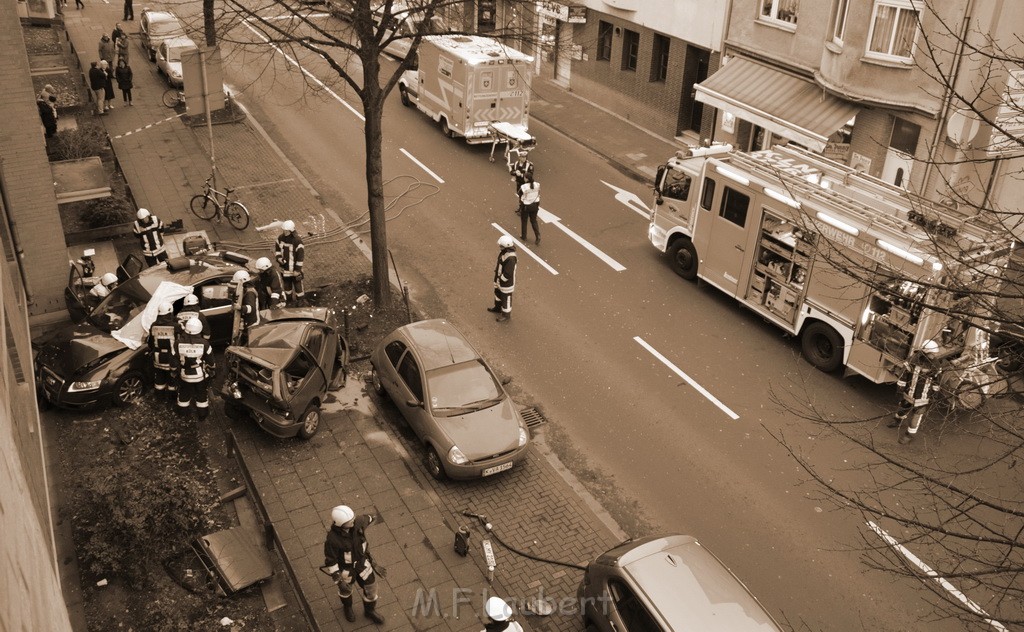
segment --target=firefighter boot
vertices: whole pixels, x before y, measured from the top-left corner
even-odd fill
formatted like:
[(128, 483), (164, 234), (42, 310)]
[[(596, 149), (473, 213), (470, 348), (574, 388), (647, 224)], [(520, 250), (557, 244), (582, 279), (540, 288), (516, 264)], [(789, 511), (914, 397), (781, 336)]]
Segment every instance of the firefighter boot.
[(498, 322), (506, 322), (510, 320), (510, 313), (502, 312), (503, 313), (499, 313), (495, 320)]
[(376, 601), (370, 602), (364, 602), (364, 613), (366, 617), (378, 625), (383, 625), (385, 622), (385, 618), (380, 614), (376, 612)]
[(497, 313), (501, 311), (500, 306), (496, 304), (491, 307), (487, 308), (487, 311), (493, 313)]
[(351, 595), (347, 597), (340, 597), (345, 618), (349, 622), (355, 622), (356, 618), (353, 607), (353, 599)]

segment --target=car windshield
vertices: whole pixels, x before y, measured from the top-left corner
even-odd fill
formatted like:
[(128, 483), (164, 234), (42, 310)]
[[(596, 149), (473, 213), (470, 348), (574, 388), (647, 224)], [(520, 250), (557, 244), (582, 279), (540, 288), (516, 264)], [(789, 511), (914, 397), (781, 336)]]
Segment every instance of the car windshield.
[(484, 409), (496, 405), (504, 399), (504, 395), (494, 377), (483, 363), (477, 359), (428, 371), (426, 375), (431, 408), (434, 413), (443, 417), (457, 415)]
[(93, 325), (106, 332), (121, 328), (133, 317), (143, 309), (151, 297), (151, 293), (136, 279), (131, 279), (117, 286), (89, 315), (89, 320)]

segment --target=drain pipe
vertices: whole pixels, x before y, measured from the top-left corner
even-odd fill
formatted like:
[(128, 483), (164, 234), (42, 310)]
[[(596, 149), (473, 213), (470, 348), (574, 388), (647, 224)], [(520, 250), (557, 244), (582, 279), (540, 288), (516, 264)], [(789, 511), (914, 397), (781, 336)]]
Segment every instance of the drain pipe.
[(0, 156), (0, 200), (3, 204), (4, 220), (10, 235), (20, 277), (25, 294), (25, 300), (26, 304), (32, 303), (32, 294), (24, 265), (24, 252), (20, 241), (16, 223), (13, 219), (11, 212), (12, 208), (7, 193), (7, 182), (4, 173), (4, 159)]

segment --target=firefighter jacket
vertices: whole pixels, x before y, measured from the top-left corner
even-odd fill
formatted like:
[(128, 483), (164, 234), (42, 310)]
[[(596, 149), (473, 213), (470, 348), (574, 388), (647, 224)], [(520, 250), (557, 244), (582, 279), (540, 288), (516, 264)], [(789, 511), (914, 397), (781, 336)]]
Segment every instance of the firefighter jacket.
[(277, 306), (284, 301), (284, 294), (282, 277), (280, 272), (274, 268), (271, 268), (258, 274), (256, 282), (260, 301), (260, 309), (265, 309)]
[(509, 166), (510, 174), (516, 179), (517, 188), (526, 183), (527, 176), (534, 174), (534, 166), (532, 162), (527, 160), (523, 162), (516, 161)]
[(163, 237), (164, 223), (154, 215), (150, 215), (146, 220), (136, 220), (133, 225), (133, 233), (140, 238), (142, 246), (143, 253), (148, 256), (155, 256), (164, 253), (166, 250)]
[(259, 312), (259, 298), (256, 288), (250, 283), (245, 283), (243, 286), (241, 299), (238, 306), (239, 314), (242, 320), (243, 325), (247, 328), (258, 324), (260, 319)]
[(302, 272), (302, 268), (304, 260), (304, 246), (301, 240), (295, 231), (286, 234), (283, 233), (277, 237), (275, 248), (275, 256), (284, 277), (292, 277), (299, 276)]
[(177, 335), (184, 335), (184, 326), (187, 321), (192, 318), (197, 318), (202, 324), (202, 337), (209, 341), (211, 334), (211, 328), (208, 320), (205, 314), (191, 306), (185, 308), (176, 315), (177, 323)]
[(485, 625), (484, 632), (523, 632), (523, 629), (519, 623), (515, 621), (503, 621), (499, 622), (495, 621), (488, 621)]
[(494, 287), (504, 293), (511, 293), (514, 291), (517, 262), (517, 256), (514, 248), (503, 248), (499, 254), (496, 265), (494, 277)]
[(344, 528), (333, 524), (328, 533), (324, 546), (325, 564), (327, 572), (332, 574), (341, 573), (343, 581), (351, 581), (356, 574), (365, 581), (373, 571), (369, 556), (368, 547), (364, 532), (366, 527), (374, 521), (373, 515), (360, 515), (355, 517), (354, 524), (351, 528)]
[(913, 364), (907, 363), (897, 382), (903, 401), (916, 407), (929, 405), (931, 393), (939, 390), (936, 370), (919, 364)]
[(95, 299), (101, 299), (107, 297), (110, 293), (110, 289), (106, 286), (101, 283), (98, 283), (90, 289), (89, 294), (91, 296)]
[(177, 323), (173, 314), (158, 315), (151, 327), (148, 342), (154, 368), (166, 370), (172, 370), (176, 361), (174, 346), (177, 335)]
[(201, 383), (211, 377), (214, 362), (212, 345), (201, 335), (194, 335), (182, 332), (176, 339), (174, 348), (180, 370), (179, 377), (182, 382), (191, 383)]

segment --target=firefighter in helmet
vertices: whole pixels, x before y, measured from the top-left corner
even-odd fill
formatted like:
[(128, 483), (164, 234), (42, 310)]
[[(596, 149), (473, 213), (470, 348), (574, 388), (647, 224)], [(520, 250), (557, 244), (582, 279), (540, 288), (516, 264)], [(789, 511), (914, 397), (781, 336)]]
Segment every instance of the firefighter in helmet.
[(523, 632), (521, 625), (512, 618), (512, 608), (502, 598), (491, 596), (485, 603), (484, 609), (486, 617), (484, 632)]
[(179, 368), (177, 398), (178, 413), (186, 415), (194, 402), (200, 419), (205, 419), (209, 412), (209, 391), (214, 369), (213, 349), (209, 342), (202, 336), (202, 324), (198, 318), (191, 318), (185, 323), (183, 333), (177, 337), (174, 348)]
[(281, 224), (281, 234), (277, 237), (275, 247), (275, 257), (282, 272), (285, 297), (289, 304), (297, 304), (305, 296), (303, 283), (304, 245), (296, 230), (295, 221), (287, 220)]
[(162, 221), (145, 208), (140, 208), (137, 213), (137, 219), (133, 225), (133, 232), (140, 240), (143, 253), (147, 266), (153, 266), (168, 259), (163, 237), (164, 225)]
[(258, 294), (252, 282), (251, 276), (247, 270), (238, 270), (233, 274), (232, 283), (235, 288), (235, 311), (233, 327), (232, 345), (245, 345), (248, 341), (248, 333), (250, 328), (259, 323), (259, 299)]
[(270, 259), (266, 257), (260, 257), (255, 263), (255, 267), (258, 273), (256, 281), (260, 309), (280, 308), (286, 305), (282, 276), (280, 272), (274, 268)]
[(177, 315), (177, 327), (179, 336), (184, 330), (184, 326), (190, 318), (197, 318), (200, 322), (202, 326), (202, 336), (208, 341), (211, 336), (211, 328), (207, 318), (200, 310), (198, 297), (194, 293), (185, 296), (183, 300), (181, 309)]
[(927, 340), (920, 349), (912, 353), (904, 364), (897, 382), (899, 390), (899, 403), (893, 419), (888, 426), (894, 428), (905, 427), (899, 436), (899, 443), (904, 444), (909, 443), (915, 438), (923, 419), (931, 405), (931, 396), (939, 390), (939, 364), (936, 357), (939, 351), (939, 345), (933, 340)]
[(100, 282), (90, 289), (86, 297), (86, 303), (90, 308), (94, 308), (102, 302), (118, 284), (118, 277), (113, 273), (107, 272), (100, 277)]
[(341, 504), (333, 508), (331, 513), (332, 525), (328, 533), (324, 547), (325, 561), (325, 568), (332, 576), (336, 584), (346, 620), (350, 622), (355, 622), (352, 596), (354, 583), (359, 585), (362, 592), (365, 616), (378, 625), (383, 625), (386, 619), (375, 610), (378, 597), (376, 576), (365, 536), (365, 528), (375, 520), (371, 515), (356, 515), (350, 507)]
[(156, 318), (150, 329), (148, 342), (154, 373), (154, 388), (159, 395), (167, 392), (174, 393), (177, 389), (177, 381), (174, 372), (176, 361), (174, 348), (177, 331), (177, 326), (172, 304), (168, 302), (164, 302), (159, 305)]

